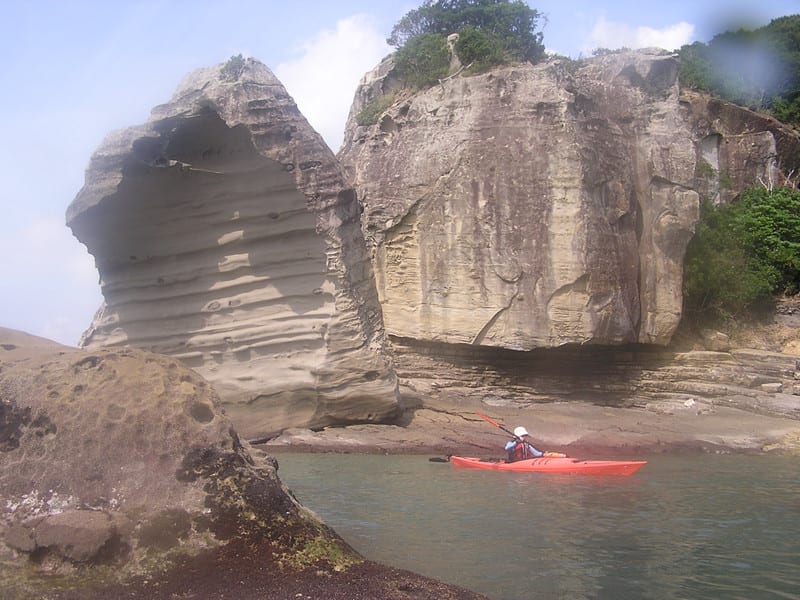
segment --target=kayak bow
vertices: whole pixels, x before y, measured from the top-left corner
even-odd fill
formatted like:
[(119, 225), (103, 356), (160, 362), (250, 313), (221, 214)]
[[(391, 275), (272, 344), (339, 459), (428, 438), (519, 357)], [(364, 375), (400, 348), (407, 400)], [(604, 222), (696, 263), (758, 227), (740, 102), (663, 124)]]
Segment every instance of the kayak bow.
[(602, 475), (631, 475), (645, 465), (646, 461), (581, 460), (567, 457), (551, 458), (534, 458), (512, 462), (483, 460), (479, 458), (451, 456), (450, 461), (455, 467), (490, 470), (517, 472), (533, 472)]

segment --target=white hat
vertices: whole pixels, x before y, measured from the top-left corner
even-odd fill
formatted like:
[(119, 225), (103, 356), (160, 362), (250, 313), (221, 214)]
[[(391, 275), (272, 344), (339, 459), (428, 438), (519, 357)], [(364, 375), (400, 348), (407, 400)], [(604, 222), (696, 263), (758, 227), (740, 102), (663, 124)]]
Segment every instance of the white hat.
[(513, 434), (517, 437), (521, 438), (525, 436), (529, 435), (526, 429), (525, 428), (520, 426), (520, 427), (515, 428)]

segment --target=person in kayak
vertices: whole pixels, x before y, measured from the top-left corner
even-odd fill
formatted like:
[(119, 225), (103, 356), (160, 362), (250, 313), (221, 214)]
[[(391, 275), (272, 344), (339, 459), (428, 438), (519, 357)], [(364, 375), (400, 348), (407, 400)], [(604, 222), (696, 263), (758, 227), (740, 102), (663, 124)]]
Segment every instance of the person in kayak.
[(508, 455), (508, 462), (513, 462), (526, 459), (542, 457), (545, 453), (536, 448), (526, 439), (529, 435), (526, 429), (520, 426), (515, 428), (513, 432), (514, 438), (505, 444), (505, 450)]

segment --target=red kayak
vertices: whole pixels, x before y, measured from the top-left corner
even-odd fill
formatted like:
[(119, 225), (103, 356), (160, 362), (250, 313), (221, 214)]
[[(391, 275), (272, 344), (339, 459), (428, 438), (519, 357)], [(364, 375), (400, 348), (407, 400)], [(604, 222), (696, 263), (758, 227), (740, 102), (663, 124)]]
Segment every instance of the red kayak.
[(582, 460), (566, 457), (551, 458), (547, 457), (522, 460), (509, 463), (503, 460), (494, 461), (471, 457), (450, 456), (449, 460), (454, 466), (464, 468), (517, 472), (533, 472), (602, 475), (631, 475), (645, 465), (647, 461), (618, 461), (596, 460)]

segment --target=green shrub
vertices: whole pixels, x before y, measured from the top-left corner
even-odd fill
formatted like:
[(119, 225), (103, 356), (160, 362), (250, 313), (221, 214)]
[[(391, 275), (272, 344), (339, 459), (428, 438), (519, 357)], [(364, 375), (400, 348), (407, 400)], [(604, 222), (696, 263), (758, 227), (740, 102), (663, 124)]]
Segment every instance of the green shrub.
[(494, 66), (508, 62), (500, 39), (475, 27), (467, 25), (459, 33), (459, 38), (455, 46), (456, 53), (464, 66), (472, 65), (471, 70), (475, 72), (480, 72)]
[(776, 293), (796, 294), (800, 289), (800, 191), (790, 188), (778, 188), (771, 192), (762, 187), (753, 189), (745, 193), (737, 203), (739, 209), (735, 211), (735, 225), (744, 246), (755, 261), (761, 264), (763, 269), (772, 272), (772, 291)]
[(615, 49), (611, 49), (603, 47), (599, 47), (591, 51), (592, 56), (597, 57), (619, 54), (630, 51), (630, 48), (626, 47), (623, 47)]
[(246, 61), (241, 54), (231, 57), (221, 69), (221, 75), (223, 80), (230, 81), (234, 81), (239, 78), (244, 68)]
[(379, 118), (394, 101), (396, 95), (392, 94), (382, 96), (378, 96), (367, 102), (360, 112), (356, 116), (356, 121), (359, 126), (371, 126), (377, 123)]
[(398, 48), (396, 59), (398, 75), (413, 87), (426, 87), (446, 76), (449, 68), (449, 53), (445, 41), (449, 34), (458, 33), (460, 37), (456, 49), (463, 65), (474, 63), (474, 70), (482, 70), (495, 65), (519, 61), (537, 62), (545, 55), (541, 32), (535, 32), (540, 14), (520, 0), (427, 0), (418, 8), (409, 12), (395, 25), (387, 42)]
[(773, 20), (766, 26), (754, 30), (742, 29), (718, 34), (707, 44), (698, 42), (680, 48), (680, 82), (682, 86), (706, 91), (738, 104), (774, 114), (778, 119), (788, 122), (800, 123), (800, 15), (792, 15)]
[(800, 191), (789, 188), (780, 188), (770, 191), (763, 187), (750, 189), (731, 205), (716, 207), (707, 202), (702, 204), (701, 216), (695, 235), (688, 245), (684, 266), (684, 306), (687, 316), (699, 319), (726, 319), (750, 315), (769, 305), (774, 294), (796, 294), (800, 289)]
[(395, 56), (395, 66), (397, 75), (409, 85), (414, 88), (425, 88), (436, 83), (442, 78), (446, 77), (449, 69), (450, 56), (445, 35), (430, 33), (423, 33), (412, 38), (401, 48), (397, 52)]
[(788, 101), (781, 97), (774, 98), (772, 103), (773, 113), (778, 120), (790, 123), (800, 123), (800, 95), (792, 101)]
[(688, 245), (684, 265), (684, 279), (683, 283), (684, 309), (689, 318), (714, 320), (731, 318), (752, 311), (769, 300), (771, 293), (771, 286), (766, 276), (752, 263), (743, 247), (735, 237), (731, 211), (724, 208), (715, 208), (707, 201), (702, 205), (701, 218), (694, 236)]
[(704, 160), (700, 160), (696, 163), (695, 176), (701, 178), (712, 178), (717, 175), (717, 172), (711, 164)]

